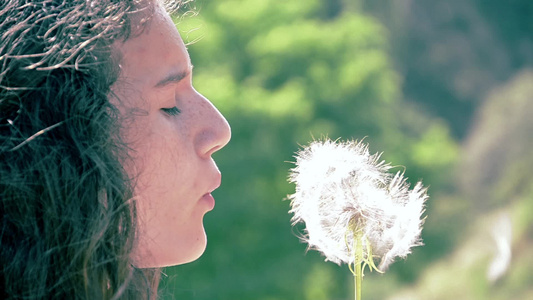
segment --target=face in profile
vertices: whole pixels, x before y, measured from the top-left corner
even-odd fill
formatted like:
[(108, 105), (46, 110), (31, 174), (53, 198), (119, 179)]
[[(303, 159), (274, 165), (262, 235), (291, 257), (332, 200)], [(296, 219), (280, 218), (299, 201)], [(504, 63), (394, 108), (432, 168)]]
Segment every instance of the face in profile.
[(147, 28), (139, 35), (134, 36), (125, 42), (114, 45), (121, 56), (121, 73), (118, 81), (113, 85), (110, 100), (120, 111), (122, 122), (121, 135), (128, 144), (130, 160), (125, 163), (125, 167), (134, 184), (134, 199), (138, 213), (137, 240), (132, 255), (135, 266), (142, 268), (149, 267), (159, 267), (180, 264), (195, 260), (202, 254), (206, 246), (206, 237), (203, 225), (204, 214), (214, 208), (214, 200), (210, 193), (220, 185), (221, 175), (211, 155), (222, 147), (230, 140), (230, 129), (226, 120), (209, 101), (192, 87), (192, 67), (187, 50), (174, 24), (163, 8), (157, 6)]

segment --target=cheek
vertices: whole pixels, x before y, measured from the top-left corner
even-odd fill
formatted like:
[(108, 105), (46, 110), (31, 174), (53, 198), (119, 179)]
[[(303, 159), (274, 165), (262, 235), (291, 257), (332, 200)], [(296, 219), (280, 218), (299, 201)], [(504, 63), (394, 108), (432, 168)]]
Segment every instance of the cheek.
[(144, 127), (136, 136), (136, 142), (132, 147), (135, 156), (132, 161), (136, 171), (135, 197), (138, 216), (138, 245), (133, 253), (137, 258), (138, 266), (152, 267), (178, 264), (183, 263), (196, 259), (205, 250), (206, 240), (201, 218), (205, 212), (196, 206), (198, 195), (194, 159), (190, 154), (184, 140), (179, 134), (168, 129), (148, 130)]
[(179, 208), (183, 209), (188, 204), (187, 199), (191, 198), (191, 194), (197, 185), (195, 181), (195, 169), (193, 165), (195, 160), (191, 147), (186, 135), (182, 134), (173, 121), (164, 116), (156, 116), (156, 118), (140, 117), (130, 129), (128, 135), (130, 142), (130, 161), (127, 165), (128, 173), (134, 181), (134, 195), (144, 202), (141, 208), (153, 215), (166, 213), (165, 208), (174, 211)]
[(179, 165), (186, 161), (186, 158), (179, 148), (180, 140), (177, 134), (171, 132), (163, 127), (154, 126), (154, 122), (137, 122), (134, 130), (129, 135), (133, 141), (129, 143), (130, 149), (130, 175), (137, 177), (137, 183), (138, 189), (149, 189), (159, 194), (164, 193), (171, 186), (175, 186), (177, 182), (181, 181), (179, 169), (184, 167)]

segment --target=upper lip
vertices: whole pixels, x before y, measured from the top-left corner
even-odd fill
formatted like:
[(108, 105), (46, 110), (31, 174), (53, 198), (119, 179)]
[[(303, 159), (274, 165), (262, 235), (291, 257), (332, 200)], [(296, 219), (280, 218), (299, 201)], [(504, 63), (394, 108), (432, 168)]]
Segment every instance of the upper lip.
[(221, 173), (217, 171), (217, 172), (213, 181), (208, 192), (209, 193), (211, 193), (219, 187), (220, 187), (221, 183)]

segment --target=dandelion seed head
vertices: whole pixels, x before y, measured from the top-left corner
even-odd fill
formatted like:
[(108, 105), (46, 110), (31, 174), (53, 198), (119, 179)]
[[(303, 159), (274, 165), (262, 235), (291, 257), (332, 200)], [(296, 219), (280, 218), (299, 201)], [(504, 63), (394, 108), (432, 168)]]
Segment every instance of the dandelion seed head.
[[(385, 269), (398, 257), (405, 258), (410, 252), (411, 247), (421, 245), (420, 236), (424, 203), (427, 198), (426, 189), (418, 182), (411, 191), (403, 173), (389, 174), (391, 166), (380, 159), (380, 154), (370, 154), (366, 144), (357, 141), (335, 142), (328, 139), (315, 142), (297, 152), (295, 166), (290, 173), (288, 180), (296, 184), (295, 194), (290, 195), (293, 225), (300, 222), (305, 223), (305, 240), (311, 249), (319, 250), (329, 262), (354, 264), (354, 243), (355, 235), (363, 235), (363, 248), (370, 247), (372, 255), (380, 259), (380, 269)], [(372, 261), (375, 257), (363, 257)]]

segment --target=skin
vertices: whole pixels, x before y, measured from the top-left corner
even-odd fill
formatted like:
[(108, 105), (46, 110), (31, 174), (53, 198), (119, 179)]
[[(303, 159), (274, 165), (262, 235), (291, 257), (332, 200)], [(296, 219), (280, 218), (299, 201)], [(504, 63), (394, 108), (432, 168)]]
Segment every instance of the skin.
[(122, 57), (120, 79), (113, 85), (110, 100), (119, 110), (123, 121), (121, 134), (130, 147), (129, 160), (124, 163), (127, 172), (134, 181), (134, 199), (138, 214), (138, 225), (137, 241), (132, 254), (135, 266), (142, 268), (160, 267), (181, 264), (195, 260), (204, 252), (207, 241), (203, 224), (203, 215), (214, 208), (214, 200), (210, 193), (220, 185), (221, 175), (211, 155), (226, 145), (230, 139), (231, 132), (228, 123), (211, 102), (196, 91), (192, 85), (192, 67), (187, 50), (174, 24), (163, 8), (157, 6), (148, 26), (141, 34), (115, 46)]

